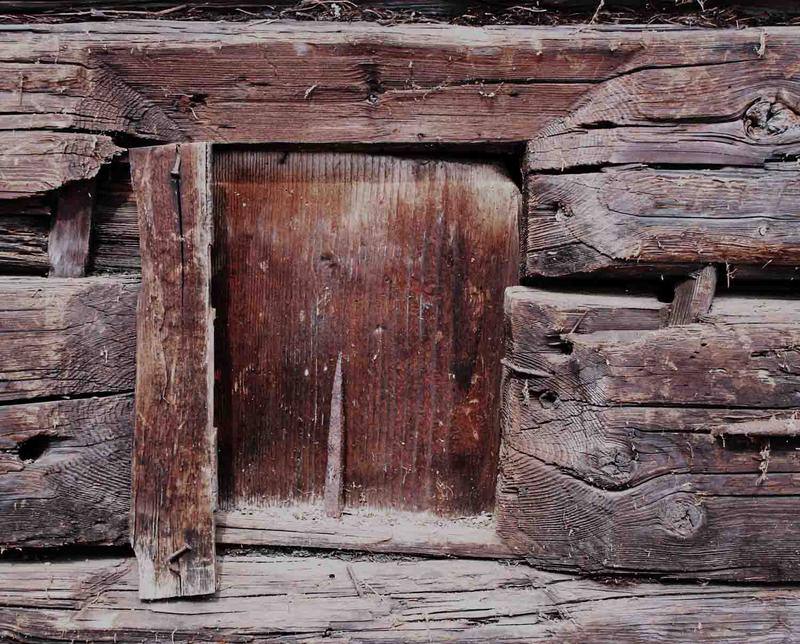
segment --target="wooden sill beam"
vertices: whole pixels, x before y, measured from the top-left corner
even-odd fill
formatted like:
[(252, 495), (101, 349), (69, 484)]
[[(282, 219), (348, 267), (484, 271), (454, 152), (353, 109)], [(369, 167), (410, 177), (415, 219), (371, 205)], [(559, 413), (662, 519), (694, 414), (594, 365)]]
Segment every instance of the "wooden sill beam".
[(129, 558), (104, 558), (44, 563), (0, 562), (0, 638), (5, 642), (58, 641), (177, 642), (263, 641), (269, 639), (313, 641), (512, 641), (516, 642), (611, 641), (792, 641), (800, 630), (800, 590), (794, 587), (637, 583), (617, 584), (540, 571), (527, 566), (485, 561), (383, 558), (378, 561), (362, 558), (225, 555), (219, 559), (222, 591), (212, 599), (189, 602), (173, 600), (152, 604), (137, 599), (135, 563)]

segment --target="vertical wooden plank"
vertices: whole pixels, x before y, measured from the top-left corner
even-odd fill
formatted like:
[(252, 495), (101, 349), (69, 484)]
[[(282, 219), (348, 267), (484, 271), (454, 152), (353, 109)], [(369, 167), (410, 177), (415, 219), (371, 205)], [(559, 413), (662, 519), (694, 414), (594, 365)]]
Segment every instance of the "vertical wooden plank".
[(96, 181), (92, 179), (69, 183), (65, 185), (59, 193), (58, 202), (49, 236), (48, 251), (51, 267), (49, 275), (53, 277), (84, 277), (88, 261), (92, 214)]
[(715, 266), (707, 266), (692, 274), (677, 286), (671, 307), (667, 326), (677, 326), (697, 322), (701, 317), (709, 312), (713, 301), (717, 283), (717, 272)]
[(134, 150), (131, 154), (133, 184), (139, 210), (142, 262), (142, 283), (137, 320), (136, 422), (134, 436), (132, 543), (139, 562), (140, 598), (148, 599), (209, 594), (215, 591), (214, 512), (216, 492), (216, 434), (213, 425), (213, 312), (210, 305), (210, 247), (213, 239), (210, 200), (210, 145), (184, 144)]

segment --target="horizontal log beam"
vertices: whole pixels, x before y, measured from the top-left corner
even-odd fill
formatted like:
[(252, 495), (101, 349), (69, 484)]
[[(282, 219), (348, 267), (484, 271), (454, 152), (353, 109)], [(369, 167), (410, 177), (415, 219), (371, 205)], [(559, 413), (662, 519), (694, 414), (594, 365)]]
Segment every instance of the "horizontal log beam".
[(133, 390), (135, 365), (135, 314), (138, 280), (127, 278), (51, 279), (3, 277), (0, 281), (0, 403), (64, 396), (116, 393)]
[(0, 546), (52, 546), (87, 543), (115, 544), (126, 540), (130, 493), (130, 451), (132, 438), (135, 334), (135, 307), (139, 281), (129, 278), (48, 279), (0, 277), (0, 471)]
[(630, 641), (670, 640), (712, 640), (762, 642), (792, 639), (800, 629), (800, 590), (795, 588), (719, 585), (637, 583), (613, 584), (494, 562), (455, 560), (342, 559), (334, 557), (248, 556), (228, 555), (220, 558), (221, 591), (212, 600), (144, 602), (137, 599), (135, 565), (131, 559), (108, 558), (42, 563), (0, 562), (0, 636), (5, 642), (57, 641), (114, 641), (121, 644), (148, 641), (202, 642), (263, 640), (273, 638), (308, 641), (384, 641), (424, 642), (448, 640), (471, 642), (500, 641), (615, 641), (623, 632)]
[(639, 270), (647, 266), (663, 267), (711, 263), (752, 266), (797, 276), (800, 264), (800, 185), (796, 163), (774, 164), (769, 169), (659, 170), (639, 167), (564, 175), (532, 174), (527, 179), (527, 212), (523, 223), (524, 233), (525, 273), (530, 276), (558, 276), (596, 271)]
[(506, 292), (507, 338), (503, 392), (503, 439), (497, 507), (498, 532), (512, 550), (545, 567), (595, 573), (632, 573), (756, 581), (789, 581), (800, 576), (794, 553), (800, 543), (795, 517), (799, 493), (800, 456), (797, 449), (798, 373), (796, 330), (800, 321), (800, 300), (718, 296), (698, 323), (664, 328), (672, 318), (672, 306), (650, 298), (553, 292), (515, 287)]
[[(785, 74), (797, 56), (797, 28), (748, 29), (730, 32), (643, 28), (582, 29), (578, 39), (573, 28), (462, 27), (435, 25), (380, 26), (372, 24), (120, 21), (112, 24), (98, 23), (0, 27), (0, 139), (1, 195), (25, 195), (55, 188), (63, 182), (93, 176), (98, 166), (118, 153), (108, 137), (123, 136), (149, 141), (426, 144), (513, 144), (612, 121), (639, 127), (655, 125), (667, 140), (683, 141), (687, 122), (697, 140), (725, 138), (726, 162), (760, 164), (771, 157), (797, 154), (798, 131), (794, 124), (796, 82)], [(547, 167), (564, 167), (559, 159)]]
[(133, 397), (132, 393), (93, 398), (18, 404), (0, 406), (0, 547), (45, 547), (80, 544), (121, 544), (127, 541), (130, 500), (130, 459), (133, 413)]

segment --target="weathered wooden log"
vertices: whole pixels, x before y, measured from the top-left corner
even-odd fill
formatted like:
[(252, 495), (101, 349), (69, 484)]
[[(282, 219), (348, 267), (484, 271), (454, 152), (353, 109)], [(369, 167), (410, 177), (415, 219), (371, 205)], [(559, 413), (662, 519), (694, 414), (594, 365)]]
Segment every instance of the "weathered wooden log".
[[(2, 179), (0, 193), (9, 196), (52, 190), (65, 181), (90, 177), (118, 151), (108, 137), (123, 135), (151, 141), (418, 143), (515, 143), (613, 122), (656, 131), (659, 149), (683, 150), (687, 127), (698, 142), (694, 162), (713, 157), (712, 163), (758, 165), (777, 156), (797, 153), (792, 81), (784, 74), (796, 58), (797, 29), (773, 28), (722, 32), (648, 28), (582, 29), (578, 39), (573, 28), (456, 27), (423, 25), (394, 26), (306, 23), (123, 22), (37, 26), (35, 32), (13, 25), (0, 26), (0, 87), (6, 96), (0, 107)], [(654, 160), (613, 152), (619, 158)], [(577, 164), (560, 160), (549, 167)]]
[(135, 310), (138, 281), (133, 279), (88, 278), (80, 280), (19, 277), (2, 277), (0, 281), (0, 401), (7, 402), (66, 396), (115, 393), (132, 391), (134, 382)]
[(745, 641), (757, 643), (790, 640), (800, 631), (800, 593), (797, 589), (756, 586), (638, 583), (617, 584), (539, 571), (526, 566), (464, 560), (341, 559), (334, 557), (230, 555), (219, 558), (222, 588), (218, 596), (205, 601), (142, 602), (136, 598), (136, 569), (132, 559), (108, 558), (42, 563), (0, 562), (0, 636), (6, 642), (57, 641), (113, 641), (124, 644), (152, 641), (207, 643), (225, 641), (388, 641), (534, 642), (629, 641)]
[(213, 393), (214, 374), (213, 313), (211, 306), (211, 245), (213, 236), (210, 144), (180, 144), (137, 149), (131, 153), (132, 175), (139, 211), (142, 257), (142, 283), (137, 315), (136, 416), (133, 450), (131, 541), (139, 563), (139, 596), (145, 600), (215, 593), (215, 535), (213, 512), (216, 506), (217, 475)]
[(596, 271), (641, 270), (648, 266), (671, 268), (711, 263), (741, 265), (778, 271), (789, 276), (797, 276), (800, 259), (800, 176), (795, 163), (771, 165), (768, 169), (658, 170), (641, 167), (610, 169), (600, 172), (557, 175), (530, 174), (527, 180), (527, 211), (523, 221), (525, 271), (528, 276), (557, 276)]
[[(4, 128), (0, 133), (0, 199), (16, 199), (56, 189), (69, 182), (90, 179), (96, 175), (103, 163), (109, 161), (123, 150), (113, 143), (110, 137), (98, 134), (73, 133), (39, 130), (35, 120), (30, 121), (10, 115), (8, 106), (4, 111), (0, 106), (0, 124)], [(10, 93), (6, 85), (9, 76), (25, 79), (25, 73), (13, 74), (6, 64), (0, 63), (3, 78), (0, 82), (0, 88), (5, 93)], [(54, 95), (59, 92), (59, 80), (57, 76), (49, 89)], [(36, 109), (40, 109), (36, 99)]]
[[(0, 297), (4, 309), (0, 315), (0, 429), (0, 546), (51, 546), (87, 543), (121, 543), (127, 534), (134, 361), (136, 280), (93, 278), (79, 280), (28, 278), (1, 278)], [(65, 400), (50, 400), (57, 395)]]
[(631, 572), (744, 580), (796, 580), (800, 573), (795, 556), (800, 539), (795, 518), (800, 496), (796, 417), (800, 411), (797, 326), (800, 321), (800, 301), (718, 297), (701, 323), (662, 329), (670, 308), (649, 299), (557, 293), (517, 288), (508, 290), (506, 300), (508, 339), (504, 388), (504, 430), (498, 498), (498, 532), (511, 548), (539, 565), (595, 573)]
[(82, 399), (26, 403), (0, 406), (0, 546), (21, 547), (87, 544), (121, 544), (127, 541), (130, 494), (130, 458), (133, 412), (133, 394), (116, 394)]

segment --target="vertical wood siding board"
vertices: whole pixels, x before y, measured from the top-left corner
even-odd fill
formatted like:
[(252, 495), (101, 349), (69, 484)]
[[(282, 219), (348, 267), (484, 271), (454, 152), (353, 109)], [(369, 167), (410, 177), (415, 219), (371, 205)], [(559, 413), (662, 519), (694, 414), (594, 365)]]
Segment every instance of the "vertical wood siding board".
[(59, 191), (58, 200), (49, 236), (48, 250), (51, 268), (49, 275), (53, 277), (84, 277), (89, 259), (90, 237), (92, 226), (92, 217), (96, 188), (96, 180), (94, 179), (68, 183)]
[(133, 181), (140, 213), (142, 261), (142, 289), (139, 302), (138, 325), (136, 419), (134, 439), (132, 540), (140, 568), (140, 595), (144, 600), (215, 593), (214, 511), (216, 486), (216, 448), (213, 421), (213, 313), (210, 306), (210, 248), (212, 241), (210, 201), (210, 146), (203, 144), (182, 144), (134, 150), (131, 154)]
[[(800, 573), (791, 552), (797, 548), (796, 509), (800, 460), (792, 442), (797, 434), (796, 330), (800, 317), (799, 301), (725, 297), (716, 299), (699, 324), (663, 329), (670, 306), (653, 301), (647, 308), (638, 298), (547, 292), (519, 287), (506, 291), (507, 325), (511, 328), (503, 387), (503, 461), (498, 482), (498, 532), (509, 546), (538, 565), (593, 572), (634, 572), (745, 580), (793, 581)], [(762, 449), (765, 438), (782, 445), (767, 464)], [(707, 309), (709, 290), (704, 290), (702, 310)]]

